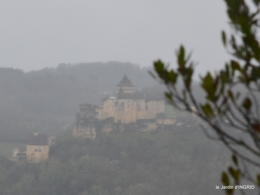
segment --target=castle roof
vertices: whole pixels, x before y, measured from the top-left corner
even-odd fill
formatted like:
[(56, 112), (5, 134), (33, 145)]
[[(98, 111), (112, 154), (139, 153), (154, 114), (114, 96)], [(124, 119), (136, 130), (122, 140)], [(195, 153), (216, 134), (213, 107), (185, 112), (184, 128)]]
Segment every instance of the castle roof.
[(120, 82), (117, 86), (118, 87), (134, 87), (134, 86), (125, 74), (124, 76)]
[(29, 138), (27, 146), (28, 145), (48, 145), (48, 136), (45, 134), (36, 133), (30, 137)]
[(133, 94), (125, 93), (123, 93), (125, 92), (121, 89), (120, 88), (117, 96), (117, 99), (133, 99)]
[(143, 94), (139, 92), (138, 91), (133, 94), (128, 93), (124, 93), (124, 92), (121, 88), (118, 93), (117, 99), (125, 99), (140, 100), (145, 99), (145, 98), (144, 94)]

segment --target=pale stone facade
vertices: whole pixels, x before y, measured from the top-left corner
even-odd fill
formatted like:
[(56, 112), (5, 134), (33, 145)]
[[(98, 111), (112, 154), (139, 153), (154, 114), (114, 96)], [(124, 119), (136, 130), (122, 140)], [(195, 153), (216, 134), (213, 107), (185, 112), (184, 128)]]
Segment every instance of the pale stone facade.
[(134, 91), (134, 87), (129, 79), (125, 75), (118, 85), (117, 85), (116, 89), (117, 93), (117, 97), (112, 97), (104, 99), (101, 104), (99, 108), (96, 109), (98, 120), (102, 120), (113, 116), (115, 124), (119, 122), (126, 124), (133, 122), (137, 122), (138, 120), (151, 119), (157, 119), (157, 114), (164, 113), (164, 100), (147, 100), (143, 94)]
[(89, 127), (89, 126), (82, 128), (84, 127), (77, 127), (75, 124), (73, 131), (73, 136), (76, 137), (81, 138), (79, 137), (86, 138), (90, 138), (95, 139), (96, 135), (96, 128), (94, 127)]
[(47, 160), (49, 156), (49, 147), (48, 138), (46, 134), (40, 134), (36, 132), (33, 136), (31, 136), (28, 143), (26, 148), (26, 152), (27, 162), (30, 163), (38, 163), (42, 161)]

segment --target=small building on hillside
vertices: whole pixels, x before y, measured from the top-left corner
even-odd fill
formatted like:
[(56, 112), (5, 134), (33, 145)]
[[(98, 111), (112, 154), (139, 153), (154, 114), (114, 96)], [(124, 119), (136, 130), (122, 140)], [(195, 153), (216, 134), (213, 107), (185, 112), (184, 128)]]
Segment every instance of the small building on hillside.
[(35, 132), (29, 139), (27, 144), (26, 151), (27, 162), (30, 163), (38, 163), (48, 159), (49, 155), (49, 145), (48, 136), (45, 134), (41, 134), (37, 132)]
[(18, 147), (20, 148), (15, 148), (12, 152), (12, 160), (17, 161), (21, 161), (26, 160), (26, 149), (23, 147)]

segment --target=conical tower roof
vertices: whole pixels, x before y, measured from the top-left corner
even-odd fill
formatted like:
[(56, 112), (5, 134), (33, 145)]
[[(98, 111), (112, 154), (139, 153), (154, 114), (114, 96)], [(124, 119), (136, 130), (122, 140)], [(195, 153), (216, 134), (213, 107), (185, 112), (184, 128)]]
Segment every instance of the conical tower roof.
[(124, 76), (120, 82), (117, 86), (118, 87), (135, 87), (133, 85), (126, 75), (124, 75)]

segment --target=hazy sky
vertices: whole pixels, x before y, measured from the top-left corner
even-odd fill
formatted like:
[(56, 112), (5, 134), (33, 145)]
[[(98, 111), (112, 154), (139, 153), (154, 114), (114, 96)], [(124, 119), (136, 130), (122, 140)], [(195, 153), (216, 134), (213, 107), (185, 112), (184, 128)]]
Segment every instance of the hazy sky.
[(47, 67), (55, 67), (60, 63), (98, 62), (115, 61), (130, 62), (144, 66), (151, 65), (154, 60), (160, 58), (169, 63), (175, 64), (175, 50), (182, 43), (193, 50), (195, 60), (199, 62), (198, 70), (202, 72), (209, 69), (215, 69), (223, 65), (226, 55), (221, 43), (220, 34), (221, 30), (227, 26), (227, 19), (225, 11), (225, 5), (223, 0), (101, 0), (21, 0), (1, 0), (0, 13), (0, 67), (10, 67), (19, 68), (25, 71)]

